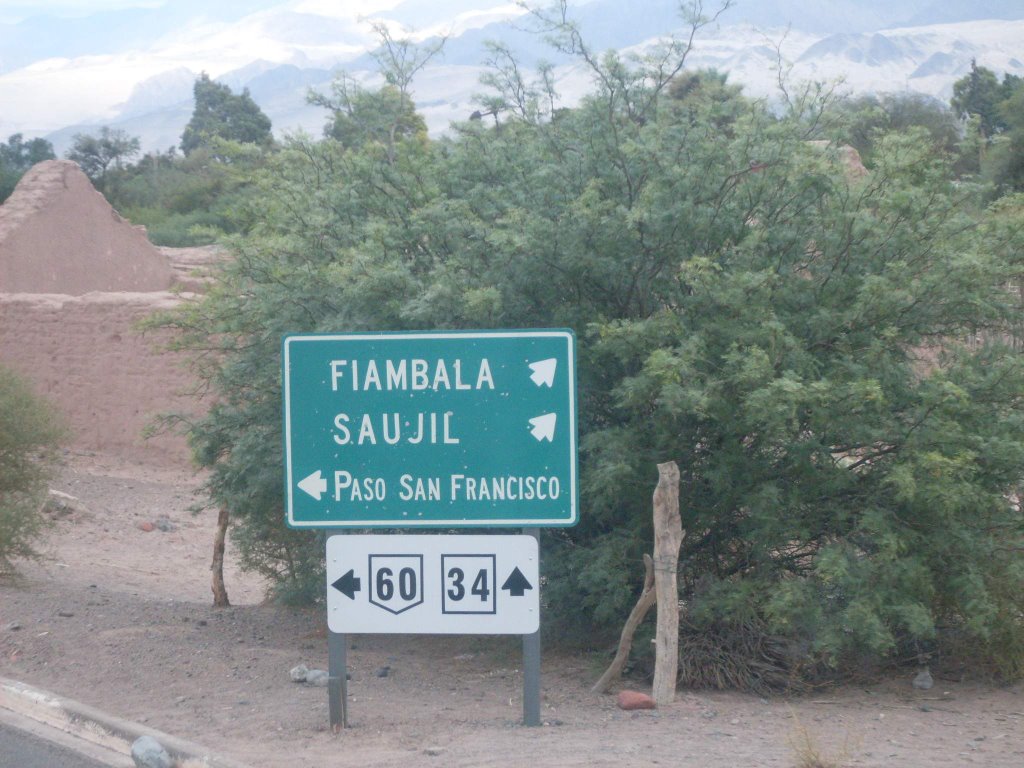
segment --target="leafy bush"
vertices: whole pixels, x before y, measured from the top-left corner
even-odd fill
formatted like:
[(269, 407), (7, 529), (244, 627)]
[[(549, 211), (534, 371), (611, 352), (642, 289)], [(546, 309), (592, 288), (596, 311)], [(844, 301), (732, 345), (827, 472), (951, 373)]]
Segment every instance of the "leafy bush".
[(499, 125), (472, 120), (436, 143), (416, 137), (351, 145), (294, 138), (257, 175), (246, 234), (230, 240), (237, 258), (224, 265), (218, 288), (171, 319), (222, 402), (190, 430), (215, 503), (229, 506), (250, 565), (302, 585), (323, 552), (317, 537), (286, 530), (281, 502), (280, 335), (290, 331), (572, 327), (579, 339), (581, 514), (579, 527), (545, 535), (547, 625), (587, 643), (613, 638), (639, 587), (638, 558), (652, 543), (650, 500), (658, 462), (675, 459), (682, 470), (681, 509), (685, 531), (679, 583), (696, 626), (757, 627), (757, 637), (785, 638), (787, 672), (860, 658), (892, 658), (911, 645), (934, 642), (941, 627), (955, 625), (977, 644), (1021, 642), (1024, 595), (1019, 588), (1024, 525), (1013, 495), (1024, 481), (1024, 358), (1006, 342), (1019, 323), (1019, 304), (1004, 287), (1024, 278), (1019, 217), (1004, 226), (979, 207), (919, 129), (876, 139), (871, 174), (851, 170), (837, 144), (814, 144), (828, 99), (811, 97), (782, 117), (726, 88), (669, 88), (664, 60), (635, 68), (613, 56), (588, 62), (600, 72), (597, 89), (574, 109), (545, 112), (547, 81), (531, 91), (512, 69), (492, 82), (511, 83)]
[(13, 570), (12, 560), (37, 556), (34, 545), (42, 531), (41, 507), (46, 497), (48, 476), (54, 460), (56, 447), (63, 433), (51, 405), (33, 394), (25, 382), (8, 369), (0, 366), (0, 573)]

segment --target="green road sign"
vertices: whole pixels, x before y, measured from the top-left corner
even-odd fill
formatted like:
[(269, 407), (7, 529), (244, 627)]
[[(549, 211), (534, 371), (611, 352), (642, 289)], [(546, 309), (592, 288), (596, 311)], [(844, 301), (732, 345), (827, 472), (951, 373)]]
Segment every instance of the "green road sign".
[(569, 330), (290, 335), (283, 339), (283, 386), (286, 504), (288, 524), (297, 528), (388, 527), (574, 526), (578, 521), (575, 370), (575, 339)]

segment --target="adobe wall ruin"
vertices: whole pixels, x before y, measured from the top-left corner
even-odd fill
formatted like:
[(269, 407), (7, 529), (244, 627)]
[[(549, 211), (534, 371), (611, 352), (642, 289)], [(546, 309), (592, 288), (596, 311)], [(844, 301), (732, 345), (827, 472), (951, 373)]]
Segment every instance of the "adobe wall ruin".
[(157, 249), (148, 242), (143, 231), (120, 218), (75, 164), (67, 161), (49, 161), (32, 168), (0, 210), (0, 362), (24, 376), (36, 392), (52, 401), (72, 430), (68, 447), (76, 451), (90, 451), (137, 463), (188, 465), (190, 455), (183, 437), (164, 433), (146, 440), (143, 433), (159, 414), (174, 411), (195, 414), (204, 406), (187, 393), (193, 385), (182, 356), (165, 351), (166, 332), (139, 332), (140, 321), (181, 301), (169, 288), (201, 289), (203, 281), (190, 273), (215, 258), (207, 250), (189, 249), (178, 254), (172, 249)]
[(184, 394), (193, 383), (179, 356), (159, 350), (167, 335), (138, 332), (135, 326), (154, 312), (176, 305), (180, 299), (170, 293), (91, 293), (81, 296), (62, 294), (0, 294), (0, 361), (28, 379), (36, 393), (45, 397), (59, 409), (71, 431), (70, 448), (110, 455), (134, 462), (187, 465), (189, 453), (183, 437), (166, 434), (144, 439), (144, 432), (158, 414), (176, 410), (195, 414), (200, 404)]
[(173, 272), (158, 250), (147, 239), (143, 230), (132, 226), (114, 210), (74, 162), (53, 160), (37, 164), (26, 173), (9, 198), (0, 208), (0, 293), (54, 293), (80, 295), (93, 291), (164, 291), (172, 285)]

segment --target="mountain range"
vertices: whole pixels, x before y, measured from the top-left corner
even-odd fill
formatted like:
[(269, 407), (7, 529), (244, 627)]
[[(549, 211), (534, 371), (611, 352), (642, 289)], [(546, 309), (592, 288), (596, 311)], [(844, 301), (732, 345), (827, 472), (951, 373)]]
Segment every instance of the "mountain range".
[[(369, 20), (385, 23), (395, 36), (408, 34), (420, 42), (447, 35), (444, 51), (413, 82), (417, 104), (435, 134), (474, 111), (486, 57), (484, 41), (497, 40), (509, 45), (525, 68), (544, 60), (554, 65), (560, 96), (570, 105), (591, 87), (590, 76), (578, 62), (558, 53), (530, 27), (532, 19), (520, 6), (494, 0), (227, 0), (177, 0), (156, 5), (68, 18), (32, 15), (0, 26), (0, 137), (16, 132), (49, 138), (61, 155), (77, 133), (89, 133), (106, 124), (140, 137), (144, 150), (165, 150), (177, 143), (192, 110), (191, 89), (197, 75), (204, 71), (238, 91), (245, 87), (273, 122), (276, 134), (300, 130), (319, 135), (328, 115), (305, 100), (310, 88), (325, 92), (340, 70), (371, 83), (376, 76), (371, 52), (377, 43)], [(688, 66), (718, 68), (752, 95), (776, 98), (780, 64), (789, 81), (842, 79), (852, 92), (916, 91), (947, 101), (954, 81), (970, 70), (972, 59), (998, 72), (1024, 75), (1024, 3), (1019, 0), (738, 0), (698, 35)], [(594, 50), (640, 51), (664, 35), (684, 29), (677, 0), (580, 0), (570, 3), (571, 14)]]

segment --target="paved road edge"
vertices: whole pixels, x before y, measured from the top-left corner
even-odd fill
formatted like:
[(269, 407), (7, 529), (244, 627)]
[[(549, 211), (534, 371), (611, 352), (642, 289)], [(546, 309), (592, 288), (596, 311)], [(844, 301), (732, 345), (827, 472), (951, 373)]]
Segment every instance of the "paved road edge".
[(0, 677), (0, 707), (50, 726), (121, 754), (130, 755), (132, 743), (141, 736), (148, 735), (157, 740), (182, 768), (250, 768), (242, 763), (218, 756), (205, 747), (140, 724), (117, 717), (81, 703), (9, 678)]

